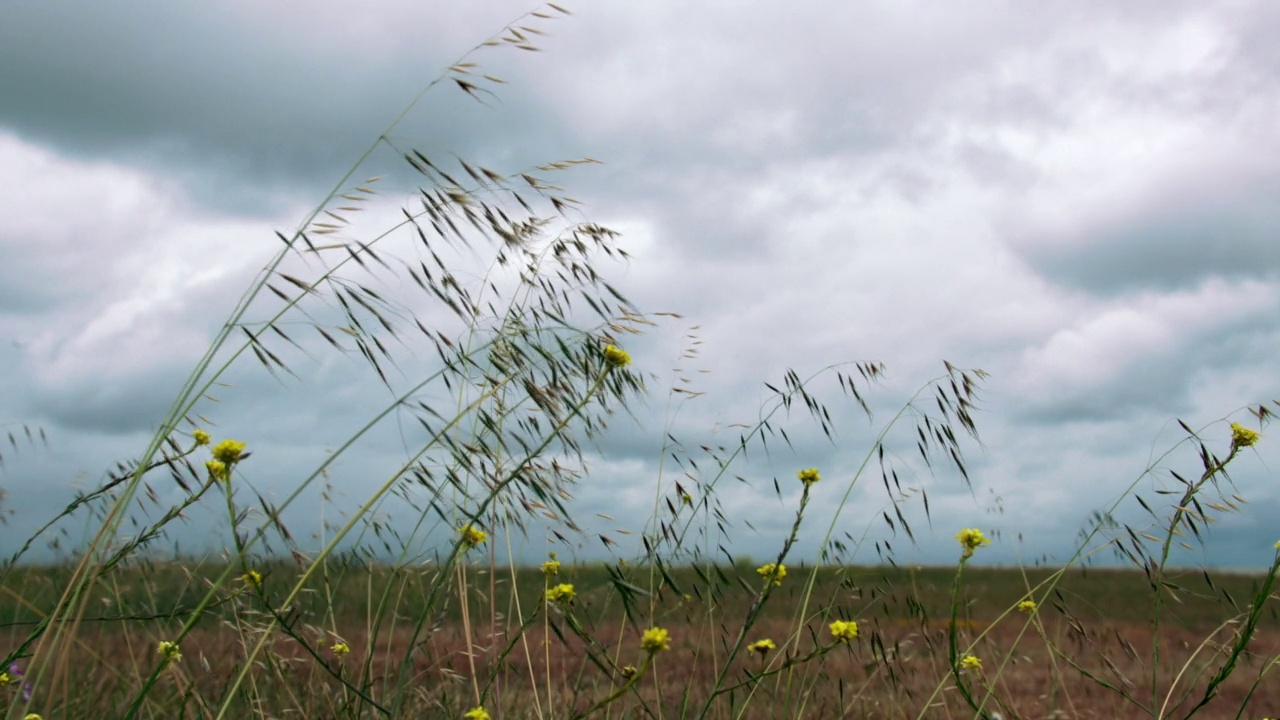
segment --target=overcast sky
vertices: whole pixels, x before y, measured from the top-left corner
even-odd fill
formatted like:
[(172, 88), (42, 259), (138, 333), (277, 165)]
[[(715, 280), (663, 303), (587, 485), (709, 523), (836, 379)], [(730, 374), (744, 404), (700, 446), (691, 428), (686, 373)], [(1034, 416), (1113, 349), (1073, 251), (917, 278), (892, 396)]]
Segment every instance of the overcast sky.
[[(722, 487), (737, 555), (775, 554), (796, 502), (795, 469), (820, 466), (818, 517), (843, 495), (879, 426), (947, 361), (989, 372), (976, 418), (982, 442), (966, 444), (972, 487), (943, 465), (933, 474), (914, 460), (910, 433), (896, 446), (904, 484), (929, 493), (932, 521), (908, 502), (918, 546), (884, 525), (885, 494), (877, 471), (860, 479), (838, 528), (870, 541), (855, 559), (876, 562), (875, 540), (891, 542), (897, 562), (952, 562), (959, 527), (978, 526), (1001, 538), (979, 560), (1063, 562), (1080, 529), (1134, 482), (1152, 503), (1169, 470), (1198, 475), (1195, 454), (1174, 454), (1143, 480), (1143, 469), (1184, 436), (1175, 419), (1201, 429), (1215, 452), (1227, 452), (1230, 419), (1257, 427), (1243, 408), (1280, 398), (1280, 43), (1280, 6), (1268, 2), (695, 3), (571, 3), (572, 17), (540, 22), (539, 53), (492, 47), (471, 59), (508, 82), (482, 105), (447, 83), (433, 90), (393, 134), (396, 144), (511, 172), (585, 155), (602, 160), (561, 178), (588, 218), (620, 231), (632, 261), (607, 271), (640, 310), (681, 312), (627, 346), (653, 392), (595, 448), (576, 502), (584, 558), (602, 554), (594, 534), (640, 529), (652, 506), (666, 422), (693, 446), (737, 441), (733, 423), (751, 423), (788, 367), (804, 375), (841, 361), (883, 361), (888, 376), (872, 393), (871, 422), (826, 385), (838, 423), (834, 444), (797, 416), (795, 452), (756, 453), (733, 470), (750, 481)], [(290, 232), (415, 94), (450, 63), (532, 6), (517, 0), (482, 3), (367, 2), (77, 3), (18, 0), (7, 5), (0, 36), (0, 420), (7, 430), (41, 426), (50, 445), (4, 446), (4, 555), (118, 460), (136, 456), (243, 289), (278, 247), (275, 230)], [(279, 498), (387, 401), (358, 358), (321, 353), (280, 383), (246, 360), (209, 414), (224, 433), (252, 443), (242, 482)], [(1208, 552), (1182, 559), (1238, 567), (1268, 564), (1276, 538), (1278, 445), (1264, 427), (1263, 441), (1232, 464), (1233, 491), (1251, 502), (1213, 527)], [(395, 432), (335, 468), (333, 499), (303, 498), (289, 516), (302, 547), (313, 547), (318, 517), (359, 501), (380, 480), (362, 471), (397, 450)], [(414, 186), (389, 154), (360, 172), (389, 175), (372, 215), (393, 219)], [(221, 547), (217, 502), (193, 512), (182, 548)], [(678, 363), (705, 395), (672, 409), (667, 391)], [(696, 361), (677, 361), (691, 327), (701, 343)], [(1128, 499), (1117, 516), (1141, 524), (1143, 511)], [(73, 546), (93, 520), (66, 525)], [(814, 558), (814, 532), (802, 538), (800, 557)]]

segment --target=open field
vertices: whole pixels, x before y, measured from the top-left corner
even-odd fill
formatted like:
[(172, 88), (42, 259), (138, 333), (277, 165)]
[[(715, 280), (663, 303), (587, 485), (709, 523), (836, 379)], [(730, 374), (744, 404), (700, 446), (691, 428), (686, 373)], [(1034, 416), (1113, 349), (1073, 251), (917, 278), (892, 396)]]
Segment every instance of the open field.
[[(430, 568), (393, 569), (335, 562), (294, 606), (287, 625), (298, 640), (279, 634), (259, 661), (265, 667), (235, 706), (268, 718), (293, 705), (300, 693), (324, 699), (338, 716), (355, 710), (356, 692), (341, 685), (340, 676), (376, 700), (403, 678), (421, 712), (441, 712), (437, 698), (466, 692), (466, 677), (493, 675), (486, 705), (497, 717), (536, 717), (533, 706), (586, 710), (619, 685), (617, 671), (599, 667), (556, 608), (538, 618), (544, 577), (538, 567), (518, 570), (513, 594), (510, 570), (468, 567), (467, 623), (457, 596), (432, 615), (423, 603), (434, 577)], [(728, 676), (742, 681), (735, 702), (754, 692), (741, 717), (889, 717), (972, 717), (948, 680), (947, 650), (953, 568), (827, 568), (815, 576), (812, 607), (832, 607), (860, 622), (860, 638), (803, 666), (753, 681), (749, 674), (777, 666), (780, 656), (739, 656)], [(640, 662), (635, 640), (650, 618), (671, 632), (671, 650), (658, 656), (652, 674), (600, 716), (646, 717), (639, 700), (661, 716), (681, 717), (702, 706), (732, 638), (755, 598), (755, 569), (748, 566), (669, 570), (658, 595), (633, 594), (631, 609), (622, 607), (618, 585), (622, 576), (638, 590), (650, 583), (644, 567), (566, 566), (560, 576), (578, 589), (571, 613), (617, 666)], [(1018, 716), (1101, 718), (1151, 716), (1069, 666), (1066, 658), (1054, 655), (1025, 615), (1009, 612), (1050, 570), (967, 568), (963, 576), (958, 638), (985, 659), (984, 678)], [(125, 571), (90, 602), (77, 634), (82, 658), (66, 667), (67, 679), (96, 705), (85, 713), (123, 712), (152, 667), (156, 642), (177, 632), (180, 617), (225, 568), (208, 564), (158, 563)], [(1141, 571), (1087, 569), (1068, 572), (1033, 618), (1066, 657), (1144, 702), (1150, 701), (1151, 590)], [(198, 718), (200, 705), (219, 698), (245, 656), (245, 643), (252, 639), (256, 600), (241, 587), (231, 589), (183, 641), (183, 657), (152, 691), (155, 702), (176, 702)], [(1186, 588), (1164, 618), (1161, 692), (1186, 665), (1215, 667), (1223, 658), (1204, 638), (1226, 643), (1232, 630), (1220, 628), (1231, 601), (1247, 605), (1263, 577), (1224, 573), (1210, 578), (1195, 570), (1169, 580)], [(0, 606), (5, 622), (5, 644), (16, 645), (52, 604), (69, 567), (12, 569)], [(1270, 609), (1235, 674), (1200, 717), (1235, 717), (1266, 659), (1280, 653), (1280, 624)], [(782, 640), (792, 635), (808, 572), (796, 566), (762, 609), (750, 637)], [(1280, 708), (1280, 683), (1266, 679), (1245, 706), (1245, 717), (1261, 717)], [(294, 563), (263, 567), (265, 597), (289, 585), (299, 573)], [(824, 621), (814, 617), (786, 651), (804, 654), (823, 641)], [(394, 620), (383, 622), (375, 637), (368, 633), (378, 597), (394, 597)], [(419, 653), (408, 653), (413, 625), (426, 622)], [(1175, 694), (1172, 705), (1203, 690), (1204, 680)], [(341, 639), (352, 652), (339, 658), (327, 649)], [(712, 709), (711, 718), (728, 712), (728, 693)], [(520, 617), (533, 619), (519, 632)], [(636, 623), (620, 620), (630, 611)]]

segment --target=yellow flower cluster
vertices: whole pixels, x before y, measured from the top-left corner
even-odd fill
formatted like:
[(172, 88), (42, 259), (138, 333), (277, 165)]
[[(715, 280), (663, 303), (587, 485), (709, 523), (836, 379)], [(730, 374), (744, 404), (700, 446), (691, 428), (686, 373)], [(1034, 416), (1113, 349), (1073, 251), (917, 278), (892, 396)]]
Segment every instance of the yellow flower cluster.
[(651, 654), (669, 649), (670, 638), (667, 630), (658, 627), (654, 627), (645, 631), (642, 636), (641, 643), (641, 648)]
[(977, 656), (970, 654), (963, 657), (960, 662), (960, 666), (962, 670), (977, 672), (981, 671), (982, 667), (982, 662)]
[(797, 473), (798, 479), (807, 486), (810, 486), (815, 483), (820, 481), (820, 475), (817, 468), (809, 468), (801, 470)]
[(547, 600), (554, 603), (563, 604), (572, 603), (576, 596), (573, 584), (561, 583), (547, 590), (546, 594)]
[(844, 621), (839, 620), (832, 622), (829, 626), (833, 639), (839, 642), (848, 642), (858, 637), (859, 633), (858, 625), (856, 621)]
[(157, 651), (160, 655), (164, 656), (166, 660), (179, 661), (183, 658), (178, 644), (170, 641), (160, 641), (157, 647)]
[(1035, 612), (1038, 607), (1037, 603), (1031, 600), (1024, 600), (1018, 603), (1017, 608), (1020, 612), (1030, 614)]
[(488, 536), (486, 532), (470, 524), (460, 527), (458, 531), (462, 537), (462, 542), (468, 549), (477, 547), (485, 542)]
[(603, 352), (606, 363), (611, 367), (620, 368), (625, 367), (630, 364), (631, 360), (629, 354), (625, 351), (612, 345), (607, 345)]
[(241, 576), (241, 580), (250, 585), (256, 587), (262, 586), (263, 576), (257, 570), (249, 570)]
[(205, 464), (212, 478), (225, 482), (229, 482), (230, 478), (229, 470), (224, 463), (214, 460), (208, 460)]
[(491, 717), (483, 706), (476, 706), (464, 714), (464, 720), (491, 720)]
[(786, 566), (783, 564), (767, 563), (756, 570), (758, 574), (765, 579), (766, 585), (780, 586), (787, 573)]
[(963, 558), (966, 559), (972, 556), (975, 550), (982, 546), (990, 544), (990, 540), (986, 538), (980, 529), (974, 528), (966, 528), (957, 533), (956, 538), (963, 550)]
[(339, 657), (343, 657), (350, 653), (350, 648), (348, 644), (344, 642), (336, 642), (331, 646), (330, 650)]
[(203, 446), (208, 445), (211, 441), (211, 437), (207, 431), (197, 428), (192, 434), (197, 446)]
[(1256, 431), (1233, 422), (1231, 425), (1232, 435), (1232, 443), (1234, 447), (1249, 447), (1254, 445), (1260, 438), (1260, 434)]
[(221, 462), (227, 465), (233, 464), (240, 459), (246, 444), (245, 442), (228, 439), (222, 441), (211, 449), (214, 460)]
[[(205, 463), (211, 477), (216, 480), (229, 483), (233, 466), (242, 459), (245, 442), (228, 439), (220, 442), (212, 448), (212, 459)], [(208, 443), (208, 434), (198, 430), (195, 435), (198, 444), (202, 445)], [(204, 442), (201, 442), (203, 436)]]
[(541, 565), (541, 570), (546, 577), (553, 577), (558, 575), (560, 570), (561, 564), (556, 558), (556, 553), (553, 552), (548, 554), (550, 559)]
[(765, 638), (750, 644), (747, 649), (751, 652), (760, 654), (762, 656), (767, 655), (768, 652), (776, 649), (776, 645), (771, 639)]

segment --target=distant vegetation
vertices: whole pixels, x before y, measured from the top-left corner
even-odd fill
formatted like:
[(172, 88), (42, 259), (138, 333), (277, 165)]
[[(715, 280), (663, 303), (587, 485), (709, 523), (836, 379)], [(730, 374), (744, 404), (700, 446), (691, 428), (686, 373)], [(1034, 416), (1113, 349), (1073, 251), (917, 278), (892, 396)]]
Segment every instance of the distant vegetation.
[[(664, 392), (673, 416), (685, 402), (712, 402), (688, 381), (701, 343), (691, 329), (668, 388), (647, 388), (658, 375), (632, 361), (647, 329), (679, 316), (641, 311), (605, 279), (604, 266), (627, 260), (616, 232), (587, 220), (560, 180), (591, 157), (507, 170), (423, 152), (395, 133), (403, 113), (292, 233), (280, 233), (276, 252), (238, 301), (140, 455), (113, 468), (100, 486), (77, 497), (0, 568), (7, 718), (497, 718), (1230, 717), (1280, 713), (1279, 648), (1272, 588), (1280, 558), (1256, 577), (1171, 568), (1174, 547), (1197, 545), (1213, 516), (1242, 510), (1224, 472), (1258, 441), (1274, 410), (1257, 405), (1221, 447), (1182, 424), (1199, 462), (1170, 471), (1162, 455), (1131, 486), (1126, 500), (1150, 513), (1147, 526), (1123, 525), (1102, 511), (1062, 569), (969, 567), (990, 541), (980, 528), (955, 527), (955, 564), (941, 568), (902, 567), (881, 547), (882, 566), (867, 567), (866, 532), (883, 522), (914, 541), (907, 506), (929, 512), (927, 494), (904, 481), (908, 462), (969, 478), (965, 461), (985, 372), (947, 365), (888, 417), (870, 412), (884, 365), (848, 362), (766, 383), (769, 399), (722, 446), (687, 445), (663, 427), (650, 515), (632, 538), (585, 534), (575, 519), (575, 488), (592, 479), (591, 452), (643, 393)], [(261, 441), (219, 435), (219, 404), (229, 368), (256, 363), (287, 386), (325, 351), (356, 359), (393, 399), (362, 411), (349, 439), (314, 467), (302, 468), (285, 496), (268, 500), (249, 487)], [(744, 478), (747, 453), (782, 457), (796, 437), (837, 442), (836, 420), (852, 413), (873, 419), (874, 435), (847, 452), (862, 463), (852, 475), (799, 466), (771, 486), (791, 525), (759, 563), (734, 562), (732, 535), (742, 530), (723, 502)], [(300, 546), (282, 517), (303, 493), (326, 493), (327, 472), (389, 424), (406, 440), (403, 465), (327, 521), (323, 549)], [(570, 13), (549, 3), (473, 49), (425, 88), (486, 101), (505, 83), (477, 60), (499, 50), (536, 52), (544, 26)], [(224, 553), (215, 561), (168, 561), (182, 514), (197, 506), (225, 513)], [(70, 563), (28, 565), (27, 551), (64, 517), (84, 521), (97, 532)], [(377, 161), (414, 172), (419, 187), (390, 221), (376, 176), (356, 182)], [(586, 538), (615, 552), (610, 563), (574, 563), (568, 551)], [(564, 548), (533, 568), (507, 562), (512, 547)], [(870, 482), (886, 494), (873, 513), (848, 505), (855, 486)], [(1088, 569), (1081, 564), (1098, 551), (1112, 553), (1135, 566), (1127, 571)], [(810, 493), (835, 484), (844, 499), (815, 518)], [(416, 520), (409, 528), (385, 520), (390, 509)], [(817, 553), (796, 550), (802, 527)]]

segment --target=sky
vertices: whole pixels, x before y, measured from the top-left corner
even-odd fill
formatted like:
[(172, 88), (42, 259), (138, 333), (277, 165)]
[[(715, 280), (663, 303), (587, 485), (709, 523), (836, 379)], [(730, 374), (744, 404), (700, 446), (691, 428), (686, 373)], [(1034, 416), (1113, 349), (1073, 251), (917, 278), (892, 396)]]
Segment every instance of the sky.
[[(651, 391), (591, 446), (572, 508), (585, 533), (562, 551), (587, 560), (632, 552), (656, 501), (680, 478), (663, 462), (668, 431), (689, 447), (737, 443), (737, 424), (755, 422), (789, 368), (806, 377), (838, 362), (884, 362), (867, 417), (824, 376), (814, 387), (835, 415), (832, 440), (796, 412), (786, 423), (795, 442), (748, 454), (719, 489), (736, 556), (772, 557), (791, 525), (799, 495), (797, 468), (823, 469), (796, 558), (813, 562), (820, 533), (848, 491), (835, 528), (864, 541), (853, 560), (932, 564), (955, 562), (957, 529), (978, 526), (996, 540), (975, 562), (1066, 563), (1098, 510), (1140, 528), (1150, 521), (1129, 490), (1159, 504), (1174, 472), (1197, 476), (1201, 466), (1178, 421), (1198, 430), (1213, 452), (1227, 454), (1231, 420), (1259, 428), (1245, 408), (1280, 399), (1280, 124), (1280, 46), (1272, 40), (1280, 6), (1260, 2), (822, 3), (561, 3), (572, 15), (517, 0), (480, 3), (364, 2), (68, 3), (16, 0), (0, 32), (0, 426), (16, 434), (0, 468), (5, 556), (120, 460), (137, 456), (245, 288), (290, 233), (424, 86), (467, 52), (531, 9), (537, 53), (500, 43), (465, 58), (505, 82), (475, 100), (448, 81), (433, 87), (389, 135), (397, 146), (517, 173), (557, 159), (598, 158), (558, 177), (589, 220), (619, 231), (630, 260), (601, 270), (641, 311), (675, 313), (626, 345)], [(238, 480), (268, 498), (283, 498), (389, 398), (357, 356), (328, 353), (315, 336), (289, 377), (273, 378), (249, 358), (232, 368), (207, 413), (216, 435), (247, 439), (254, 454)], [(987, 372), (975, 414), (980, 439), (963, 443), (969, 476), (915, 459), (912, 426), (890, 432), (887, 448), (910, 498), (903, 506), (915, 539), (883, 520), (889, 503), (876, 468), (858, 474), (877, 434), (918, 389), (944, 372), (943, 361)], [(1275, 556), (1278, 448), (1265, 426), (1260, 444), (1237, 455), (1222, 491), (1249, 501), (1209, 525), (1206, 545), (1177, 555), (1180, 564), (1262, 568)], [(403, 447), (403, 428), (391, 427), (333, 467), (325, 496), (308, 492), (288, 512), (300, 549), (318, 548), (321, 526), (364, 500)], [(357, 176), (385, 176), (355, 231), (374, 233), (414, 200), (415, 179), (391, 153), (377, 152)], [(170, 539), (187, 553), (222, 550), (227, 529), (217, 501), (195, 506)], [(65, 556), (98, 527), (82, 513), (41, 538), (31, 558)], [(405, 380), (432, 371), (433, 354), (409, 352), (397, 370)], [(540, 558), (549, 545), (534, 536), (512, 550), (523, 559)], [(414, 521), (403, 505), (378, 508), (393, 526)], [(162, 477), (154, 482), (164, 503), (181, 497)], [(48, 444), (25, 440), (23, 426), (44, 430)], [(397, 298), (404, 277), (377, 286)], [(1093, 561), (1117, 562), (1106, 548)]]

